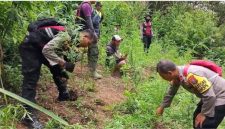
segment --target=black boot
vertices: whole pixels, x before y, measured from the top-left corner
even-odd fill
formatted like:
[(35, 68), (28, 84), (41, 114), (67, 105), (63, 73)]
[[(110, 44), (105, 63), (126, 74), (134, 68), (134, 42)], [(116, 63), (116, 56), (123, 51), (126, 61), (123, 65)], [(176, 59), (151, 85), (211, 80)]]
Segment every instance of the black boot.
[(53, 77), (56, 85), (57, 85), (58, 91), (59, 91), (59, 95), (57, 99), (59, 101), (65, 101), (69, 100), (70, 96), (68, 91), (67, 90), (67, 84), (68, 80), (67, 82), (68, 79), (67, 78), (59, 77)]
[(66, 101), (70, 100), (70, 95), (68, 91), (64, 91), (66, 92), (59, 92), (59, 95), (57, 99), (59, 101)]
[(77, 100), (78, 97), (77, 92), (78, 91), (74, 91), (70, 90), (72, 91), (67, 92), (69, 91), (64, 92), (60, 92), (59, 95), (57, 99), (59, 101), (73, 101)]
[(26, 117), (22, 119), (22, 123), (28, 127), (30, 129), (44, 129), (43, 125), (40, 123), (36, 116), (37, 115), (32, 114), (28, 117), (27, 115)]
[(59, 93), (59, 95), (57, 99), (59, 101), (73, 101), (77, 99), (77, 94), (75, 90), (75, 92), (73, 91), (68, 91), (67, 88), (68, 82), (68, 78), (67, 74), (62, 74), (61, 72), (61, 76), (55, 76), (53, 77), (54, 81), (57, 86)]

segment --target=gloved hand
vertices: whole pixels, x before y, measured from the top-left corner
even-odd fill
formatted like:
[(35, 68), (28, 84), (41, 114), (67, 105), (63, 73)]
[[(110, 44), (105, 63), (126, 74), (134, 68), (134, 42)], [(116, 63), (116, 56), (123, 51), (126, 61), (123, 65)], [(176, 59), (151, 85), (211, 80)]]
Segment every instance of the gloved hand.
[(72, 73), (74, 69), (75, 65), (75, 64), (69, 62), (65, 62), (64, 66), (66, 70), (67, 71)]

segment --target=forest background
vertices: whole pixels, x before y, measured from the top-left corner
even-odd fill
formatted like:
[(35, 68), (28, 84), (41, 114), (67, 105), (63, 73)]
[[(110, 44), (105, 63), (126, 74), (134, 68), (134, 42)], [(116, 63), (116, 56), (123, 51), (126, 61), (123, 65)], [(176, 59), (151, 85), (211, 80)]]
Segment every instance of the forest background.
[[(132, 89), (124, 92), (126, 99), (123, 103), (113, 106), (112, 110), (113, 114), (112, 119), (106, 122), (103, 128), (113, 128), (117, 129), (122, 128), (155, 128), (159, 126), (163, 128), (180, 129), (187, 129), (192, 127), (192, 113), (194, 110), (198, 99), (192, 95), (181, 89), (175, 98), (171, 108), (166, 110), (163, 118), (155, 116), (155, 110), (160, 103), (167, 88), (167, 82), (163, 81), (157, 74), (155, 70), (156, 63), (161, 59), (166, 59), (171, 60), (180, 65), (188, 63), (191, 59), (209, 59), (224, 67), (225, 63), (225, 3), (223, 2), (126, 2), (122, 1), (116, 2), (108, 2), (102, 2), (103, 6), (104, 20), (101, 26), (101, 37), (99, 42), (100, 54), (99, 64), (104, 67), (105, 59), (105, 47), (115, 33), (114, 28), (116, 24), (120, 24), (121, 28), (118, 34), (124, 39), (120, 48), (122, 53), (128, 53), (128, 64), (124, 67), (125, 75), (122, 80), (129, 83)], [(70, 27), (80, 27), (74, 23), (74, 11), (80, 2), (65, 1), (61, 2), (8, 2), (0, 2), (0, 54), (1, 68), (0, 72), (1, 80), (1, 87), (13, 93), (20, 94), (21, 90), (22, 77), (21, 72), (21, 61), (18, 52), (18, 46), (22, 41), (27, 32), (27, 27), (29, 23), (41, 17), (51, 16), (56, 18)], [(18, 101), (9, 98), (5, 98), (4, 94), (1, 94), (0, 103), (0, 128), (16, 128), (16, 124), (26, 112)], [(140, 36), (139, 24), (143, 22), (145, 14), (151, 14), (154, 35), (149, 54), (143, 53), (143, 45)], [(72, 126), (66, 126), (53, 120), (49, 120), (46, 125), (49, 129), (54, 127), (61, 128), (98, 128), (93, 121), (86, 124), (76, 124)], [(41, 83), (43, 84), (51, 78), (45, 67), (42, 71)], [(149, 69), (150, 76), (146, 76), (141, 72)], [(223, 124), (218, 128), (223, 129), (225, 125)], [(106, 75), (108, 71), (104, 69)], [(73, 57), (73, 52), (70, 56)]]

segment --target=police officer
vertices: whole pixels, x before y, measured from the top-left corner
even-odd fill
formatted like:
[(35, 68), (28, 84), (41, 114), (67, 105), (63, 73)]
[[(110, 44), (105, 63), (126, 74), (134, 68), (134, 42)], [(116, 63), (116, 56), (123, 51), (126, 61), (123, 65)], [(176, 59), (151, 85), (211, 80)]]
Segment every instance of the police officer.
[(225, 115), (225, 79), (221, 77), (215, 72), (207, 68), (202, 66), (192, 65), (189, 66), (188, 70), (185, 70), (187, 66), (176, 66), (173, 62), (165, 60), (161, 60), (157, 65), (157, 71), (162, 78), (170, 82), (170, 87), (161, 104), (157, 109), (156, 113), (159, 115), (162, 115), (164, 111), (164, 108), (169, 107), (172, 101), (180, 86), (180, 85), (184, 88), (190, 92), (194, 94), (199, 98), (200, 98), (200, 101), (193, 115), (193, 127), (196, 129), (201, 129), (205, 128), (216, 129), (222, 121)]

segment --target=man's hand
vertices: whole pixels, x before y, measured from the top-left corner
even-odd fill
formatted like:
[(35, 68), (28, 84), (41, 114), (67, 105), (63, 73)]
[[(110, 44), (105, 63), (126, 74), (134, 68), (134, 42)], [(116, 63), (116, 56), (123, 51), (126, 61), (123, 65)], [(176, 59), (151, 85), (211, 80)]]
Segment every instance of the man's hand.
[(64, 68), (65, 62), (64, 60), (60, 60), (58, 63), (58, 65), (62, 68)]
[(161, 107), (158, 107), (156, 111), (156, 115), (160, 116), (163, 115), (164, 109), (164, 108), (160, 106)]
[(200, 113), (199, 113), (195, 119), (195, 127), (199, 127), (199, 125), (201, 129), (202, 127), (202, 125), (206, 118), (204, 114)]

